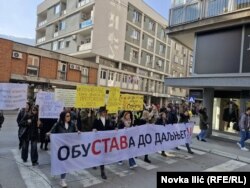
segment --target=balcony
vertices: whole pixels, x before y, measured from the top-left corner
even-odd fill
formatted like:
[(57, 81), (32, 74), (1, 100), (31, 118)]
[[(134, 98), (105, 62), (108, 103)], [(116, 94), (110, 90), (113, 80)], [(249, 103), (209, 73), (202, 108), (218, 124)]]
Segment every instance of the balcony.
[(91, 19), (85, 21), (81, 23), (80, 24), (80, 29), (82, 29), (93, 25), (93, 23)]
[(82, 51), (91, 50), (92, 48), (92, 43), (86, 43), (81, 45), (80, 44), (78, 51)]
[(170, 27), (196, 21), (198, 20), (219, 16), (225, 14), (232, 13), (243, 9), (250, 8), (250, 0), (212, 0), (214, 1), (209, 0), (205, 0), (201, 1), (197, 0), (193, 0), (193, 1), (183, 4), (175, 6), (170, 9), (170, 24), (169, 22)]
[(84, 0), (80, 2), (77, 4), (77, 6), (78, 8), (84, 6), (89, 3), (94, 1), (92, 0)]
[(42, 37), (37, 40), (37, 44), (44, 42), (45, 42), (46, 38), (44, 37), (46, 36)]
[(47, 24), (47, 20), (43, 20), (45, 21), (41, 21), (38, 25), (39, 28)]

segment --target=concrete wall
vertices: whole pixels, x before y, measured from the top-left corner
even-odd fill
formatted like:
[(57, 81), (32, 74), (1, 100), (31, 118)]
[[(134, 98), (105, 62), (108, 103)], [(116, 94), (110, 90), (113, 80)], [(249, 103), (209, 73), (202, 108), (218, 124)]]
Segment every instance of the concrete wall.
[[(95, 9), (94, 23), (93, 36), (93, 52), (99, 55), (120, 61), (123, 60), (125, 35), (126, 27), (127, 9), (122, 6), (118, 3), (118, 4), (110, 0), (96, 0)], [(123, 1), (120, 2), (123, 3)]]

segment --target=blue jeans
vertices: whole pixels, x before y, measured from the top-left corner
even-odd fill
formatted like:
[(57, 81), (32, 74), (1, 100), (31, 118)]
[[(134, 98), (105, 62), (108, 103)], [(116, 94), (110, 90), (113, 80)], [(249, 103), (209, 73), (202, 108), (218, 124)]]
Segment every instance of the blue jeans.
[(202, 131), (198, 134), (199, 140), (205, 139), (207, 131), (208, 130), (200, 130)]
[(134, 158), (130, 158), (129, 161), (129, 165), (130, 167), (136, 165), (135, 159)]
[(239, 144), (240, 143), (242, 148), (245, 147), (245, 141), (249, 139), (250, 139), (250, 136), (249, 131), (240, 131), (240, 138), (241, 136), (240, 140)]
[(65, 179), (66, 175), (66, 172), (65, 174), (61, 174), (61, 179)]

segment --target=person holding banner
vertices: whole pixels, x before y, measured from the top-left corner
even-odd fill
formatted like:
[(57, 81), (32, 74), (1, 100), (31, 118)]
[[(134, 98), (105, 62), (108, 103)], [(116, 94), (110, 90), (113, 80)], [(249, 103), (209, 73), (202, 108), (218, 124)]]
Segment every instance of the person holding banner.
[(35, 166), (39, 164), (38, 161), (37, 143), (39, 138), (38, 135), (38, 109), (35, 105), (32, 109), (31, 113), (26, 113), (20, 122), (20, 126), (21, 126), (23, 131), (22, 132), (21, 138), (22, 140), (22, 156), (23, 162), (27, 162), (28, 154), (29, 143), (31, 140), (31, 157), (32, 165)]
[[(168, 121), (168, 116), (166, 111), (161, 111), (160, 113), (160, 117), (156, 120), (155, 124), (158, 125), (162, 125), (164, 126), (170, 123)], [(161, 154), (162, 156), (167, 157), (166, 153), (164, 152), (166, 151), (162, 151)]]
[[(116, 128), (114, 127), (113, 127), (109, 120), (107, 116), (107, 111), (105, 105), (104, 107), (100, 107), (99, 112), (99, 117), (97, 117), (94, 121), (93, 125), (93, 129), (91, 129), (95, 132), (100, 131), (104, 131), (113, 130)], [(101, 165), (100, 167), (101, 171), (101, 175), (102, 179), (107, 179), (107, 177), (105, 173), (105, 169), (104, 165)]]
[[(122, 117), (120, 122), (118, 124), (118, 129), (120, 129), (129, 128), (133, 126), (133, 122), (132, 124), (133, 121), (131, 117), (132, 117), (132, 112), (130, 111), (126, 111), (123, 113), (123, 117)], [(129, 165), (131, 169), (137, 167), (137, 165), (134, 158), (129, 158)], [(120, 164), (122, 163), (120, 162), (119, 162)]]
[[(149, 123), (150, 119), (151, 119), (150, 114), (147, 110), (144, 110), (142, 113), (142, 114), (141, 118), (137, 121), (135, 121), (135, 125), (140, 126), (140, 125), (144, 125), (148, 123)], [(152, 163), (151, 162), (148, 157), (148, 155), (145, 155), (144, 157), (144, 161), (148, 163)]]
[[(185, 124), (189, 122), (190, 118), (189, 110), (187, 108), (182, 111), (185, 113), (180, 113), (180, 118), (179, 123), (184, 123)], [(186, 147), (188, 151), (188, 153), (193, 154), (195, 153), (191, 150), (189, 143), (186, 143)]]
[[(71, 133), (76, 132), (80, 133), (77, 129), (75, 124), (71, 121), (71, 113), (69, 112), (64, 111), (60, 113), (60, 118), (58, 122), (53, 126), (49, 134), (48, 132), (47, 135), (49, 136), (51, 132), (51, 134), (58, 133)], [(61, 174), (61, 186), (63, 187), (67, 187), (66, 180), (65, 181), (66, 174)]]

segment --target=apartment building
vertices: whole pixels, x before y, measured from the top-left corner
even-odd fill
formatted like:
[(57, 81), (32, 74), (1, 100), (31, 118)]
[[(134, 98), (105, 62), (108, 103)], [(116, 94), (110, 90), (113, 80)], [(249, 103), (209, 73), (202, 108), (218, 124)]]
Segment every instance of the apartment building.
[[(161, 104), (166, 102), (179, 100), (187, 95), (186, 90), (169, 88), (164, 85), (164, 78), (175, 76), (186, 76), (190, 60), (189, 56), (191, 51), (178, 43), (178, 50), (172, 50), (176, 43), (167, 37), (165, 30), (167, 26), (167, 21), (141, 0), (46, 0), (37, 7), (37, 15), (36, 44), (38, 47), (62, 53), (68, 54), (75, 57), (85, 59), (94, 63), (99, 64), (98, 75), (98, 85), (112, 87), (120, 87), (122, 92), (127, 93), (131, 93), (144, 95), (148, 103), (154, 103)], [(177, 57), (178, 59), (175, 63), (173, 57)], [(184, 51), (187, 54), (183, 55)]]
[(28, 97), (33, 100), (36, 92), (40, 90), (53, 90), (54, 88), (75, 89), (77, 85), (82, 84), (97, 85), (97, 80), (98, 64), (94, 64), (85, 60), (80, 59), (54, 52), (18, 43), (8, 40), (0, 38), (0, 68), (1, 72), (0, 77), (0, 82), (7, 83), (25, 83), (29, 84), (29, 88)]
[[(233, 129), (233, 121), (237, 122), (241, 112), (245, 112), (245, 108), (250, 107), (250, 66), (249, 62), (250, 58), (250, 47), (249, 43), (250, 31), (250, 0), (194, 0), (190, 1), (184, 0), (173, 0), (169, 19), (168, 35), (173, 39), (188, 47), (194, 51), (194, 58), (192, 75), (188, 77), (166, 79), (165, 82), (168, 86), (197, 89), (197, 94), (199, 89), (203, 90), (203, 104), (208, 110), (208, 116), (212, 126), (209, 126), (209, 133), (212, 134), (212, 129), (221, 131), (225, 131), (235, 133)], [(227, 113), (228, 110), (235, 112), (237, 119), (231, 120), (231, 113)]]

